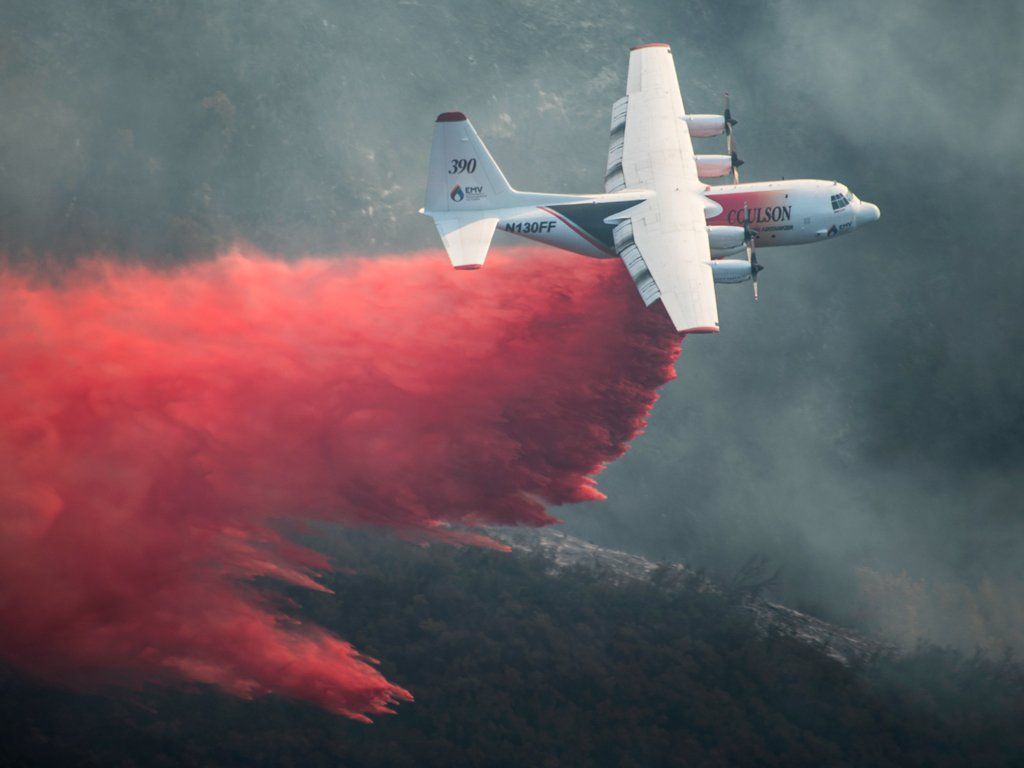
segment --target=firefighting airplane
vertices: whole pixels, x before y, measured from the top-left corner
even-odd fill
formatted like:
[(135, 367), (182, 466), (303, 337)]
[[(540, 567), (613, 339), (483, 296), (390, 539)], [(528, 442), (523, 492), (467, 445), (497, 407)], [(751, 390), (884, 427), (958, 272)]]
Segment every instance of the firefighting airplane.
[[(714, 283), (752, 282), (756, 301), (758, 273), (764, 268), (757, 262), (756, 247), (802, 244), (839, 236), (880, 218), (879, 207), (858, 199), (847, 187), (834, 181), (798, 180), (740, 183), (729, 100), (722, 115), (686, 115), (671, 51), (666, 43), (635, 46), (630, 52), (626, 95), (613, 104), (604, 195), (568, 195), (519, 192), (512, 188), (464, 114), (450, 111), (437, 116), (431, 152), (424, 214), (433, 218), (454, 268), (471, 270), (483, 266), (495, 228), (594, 258), (622, 258), (647, 307), (659, 299), (680, 333), (712, 333), (720, 330)], [(691, 138), (711, 137), (726, 134), (728, 155), (695, 155)], [(732, 184), (709, 186), (702, 179), (732, 176)]]

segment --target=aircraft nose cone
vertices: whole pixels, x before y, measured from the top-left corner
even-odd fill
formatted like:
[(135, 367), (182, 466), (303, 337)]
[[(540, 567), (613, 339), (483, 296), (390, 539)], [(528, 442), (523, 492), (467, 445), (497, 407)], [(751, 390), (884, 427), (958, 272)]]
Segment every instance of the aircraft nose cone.
[(857, 225), (860, 225), (876, 221), (880, 219), (880, 210), (877, 205), (861, 201), (857, 209), (856, 216)]

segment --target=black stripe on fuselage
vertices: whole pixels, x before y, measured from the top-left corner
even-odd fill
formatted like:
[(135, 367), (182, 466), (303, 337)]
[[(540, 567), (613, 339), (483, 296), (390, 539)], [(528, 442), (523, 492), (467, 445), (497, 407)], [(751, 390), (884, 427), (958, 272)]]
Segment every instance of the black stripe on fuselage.
[(612, 233), (613, 225), (605, 223), (604, 219), (642, 202), (643, 198), (634, 200), (624, 200), (608, 202), (593, 202), (575, 203), (546, 206), (551, 210), (559, 214), (596, 241), (607, 247), (614, 254), (614, 243)]

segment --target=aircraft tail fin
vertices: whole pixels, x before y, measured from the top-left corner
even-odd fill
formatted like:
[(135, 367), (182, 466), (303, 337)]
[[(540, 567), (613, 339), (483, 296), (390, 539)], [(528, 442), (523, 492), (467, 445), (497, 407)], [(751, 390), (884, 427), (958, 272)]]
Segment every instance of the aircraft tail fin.
[(425, 207), (420, 212), (433, 218), (453, 265), (457, 268), (472, 269), (483, 265), (497, 223), (508, 214), (530, 207), (580, 201), (586, 199), (580, 196), (521, 192), (513, 189), (465, 115), (460, 112), (446, 112), (437, 117), (430, 156)]
[(517, 194), (510, 185), (469, 121), (462, 112), (446, 112), (438, 116), (435, 126), (429, 164), (425, 211), (429, 215), (449, 211), (466, 211), (494, 209), (514, 205), (513, 199)]
[(521, 196), (510, 185), (469, 121), (462, 112), (445, 112), (436, 119), (430, 158), (424, 214), (433, 218), (453, 266), (459, 269), (474, 269), (483, 266), (495, 228), (501, 216), (501, 209), (515, 207)]

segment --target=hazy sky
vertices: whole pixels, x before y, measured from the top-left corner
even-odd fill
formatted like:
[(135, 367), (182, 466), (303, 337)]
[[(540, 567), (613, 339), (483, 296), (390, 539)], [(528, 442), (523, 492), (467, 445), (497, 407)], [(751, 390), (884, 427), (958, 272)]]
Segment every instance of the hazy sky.
[[(438, 246), (431, 223), (414, 213), (420, 207), (433, 117), (448, 108), (465, 110), (515, 187), (581, 193), (601, 189), (610, 104), (623, 93), (628, 45), (655, 40), (672, 44), (688, 110), (715, 111), (723, 90), (732, 91), (745, 178), (836, 178), (883, 210), (878, 224), (828, 244), (762, 251), (761, 302), (753, 305), (749, 285), (718, 287), (722, 333), (685, 342), (677, 381), (666, 387), (647, 434), (601, 480), (611, 501), (562, 511), (573, 529), (607, 542), (729, 573), (755, 553), (783, 566), (782, 597), (909, 638), (917, 632), (964, 645), (1024, 639), (1024, 512), (1020, 499), (1024, 436), (1021, 304), (1024, 273), (1014, 201), (1021, 196), (1024, 46), (1024, 14), (1019, 3), (618, 2), (356, 2), (244, 0), (79, 2), (0, 2), (0, 246), (16, 261), (100, 251), (162, 263), (207, 256), (238, 237), (283, 254), (377, 252)], [(914, 603), (917, 625), (907, 624), (907, 600)]]

